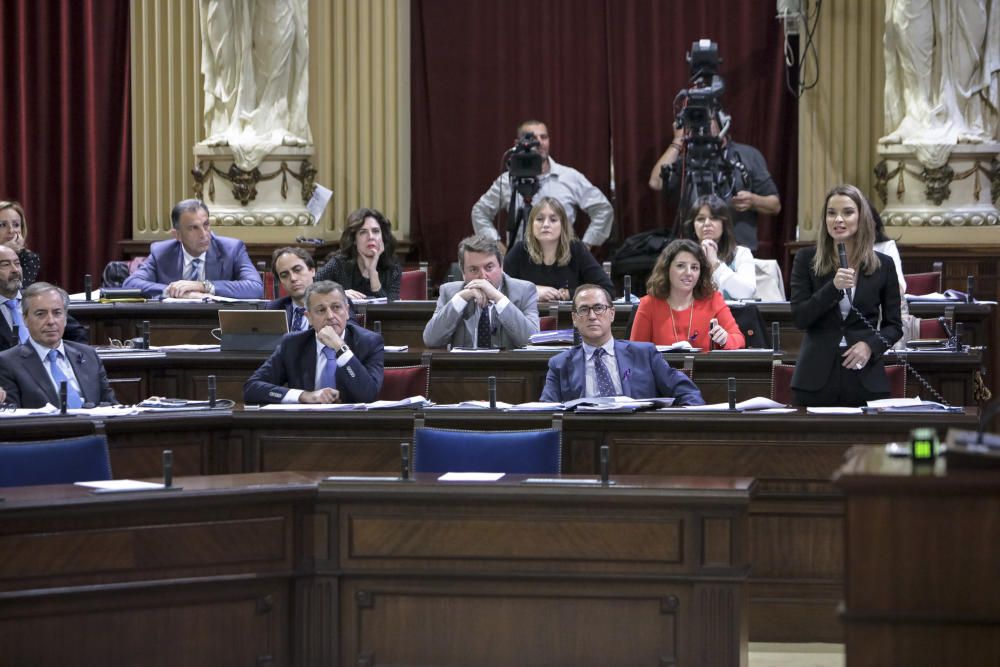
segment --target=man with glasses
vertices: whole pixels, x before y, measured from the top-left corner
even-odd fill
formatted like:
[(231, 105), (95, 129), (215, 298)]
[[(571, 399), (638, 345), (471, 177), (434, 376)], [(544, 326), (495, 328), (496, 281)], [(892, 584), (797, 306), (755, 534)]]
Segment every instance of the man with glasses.
[(358, 403), (375, 401), (383, 381), (384, 344), (381, 335), (365, 330), (350, 320), (348, 300), (342, 285), (331, 281), (316, 281), (307, 288), (304, 295), (305, 315), (311, 326), (310, 330), (286, 334), (272, 354), (244, 385), (244, 403), (249, 404), (280, 403)]
[(705, 404), (702, 396), (695, 384), (683, 373), (670, 367), (653, 344), (614, 339), (611, 332), (615, 311), (611, 295), (603, 287), (585, 283), (576, 289), (573, 300), (573, 323), (581, 334), (582, 344), (560, 353), (550, 360), (544, 389), (540, 400), (547, 402), (564, 402), (584, 397), (628, 396), (635, 399), (673, 397), (677, 406)]

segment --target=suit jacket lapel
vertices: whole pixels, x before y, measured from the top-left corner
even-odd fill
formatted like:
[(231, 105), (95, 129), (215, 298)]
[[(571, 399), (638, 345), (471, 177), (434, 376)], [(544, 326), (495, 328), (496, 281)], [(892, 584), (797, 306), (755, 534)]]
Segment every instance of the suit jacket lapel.
[(576, 398), (580, 398), (585, 396), (586, 388), (586, 353), (582, 345), (574, 351), (569, 360), (568, 369), (568, 386), (571, 392), (574, 393)]
[(38, 388), (47, 398), (52, 405), (59, 406), (59, 397), (48, 372), (44, 367), (41, 360), (33, 347), (29, 343), (23, 345), (19, 348), (19, 352), (24, 360), (25, 368)]
[(631, 396), (631, 372), (632, 360), (628, 352), (629, 348), (624, 341), (619, 340), (615, 340), (614, 347), (615, 351), (617, 371), (621, 384), (622, 390), (622, 394), (626, 396)]
[(220, 251), (220, 245), (215, 236), (213, 235), (209, 248), (206, 253), (206, 264), (205, 271), (206, 279), (212, 281), (221, 279), (223, 267), (222, 268), (223, 255)]
[(85, 366), (83, 359), (83, 354), (77, 350), (72, 349), (69, 345), (64, 342), (64, 349), (67, 360), (72, 368), (78, 384), (80, 388), (81, 397), (84, 403), (91, 403), (96, 404), (100, 402), (100, 396), (95, 397), (87, 395), (88, 382), (86, 382), (88, 369)]
[(316, 374), (317, 354), (315, 330), (310, 329), (310, 335), (303, 336), (303, 347), (296, 356), (304, 366), (302, 370), (302, 376), (305, 381), (304, 391), (313, 391), (316, 383)]
[[(6, 343), (6, 348), (14, 347), (19, 344), (19, 341), (14, 340), (13, 333), (11, 326), (7, 324), (6, 318), (0, 315), (0, 334)], [(5, 308), (5, 306), (0, 306), (1, 307)]]

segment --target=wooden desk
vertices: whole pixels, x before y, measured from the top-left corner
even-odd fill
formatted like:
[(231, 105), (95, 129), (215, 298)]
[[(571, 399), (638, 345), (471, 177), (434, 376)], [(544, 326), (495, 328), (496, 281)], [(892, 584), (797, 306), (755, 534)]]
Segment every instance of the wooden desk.
[[(244, 383), (266, 358), (266, 353), (213, 352), (170, 352), (158, 357), (134, 356), (125, 353), (101, 356), (119, 400), (135, 404), (151, 395), (204, 399), (207, 395), (207, 376), (216, 375), (217, 396), (241, 403)], [(487, 377), (497, 377), (498, 400), (510, 403), (535, 402), (542, 393), (550, 352), (501, 351), (496, 353), (463, 353), (437, 350), (432, 352), (430, 399), (443, 404), (487, 398)], [(728, 401), (727, 377), (736, 377), (738, 400), (771, 395), (771, 367), (776, 358), (770, 351), (719, 351), (706, 354), (692, 355), (693, 378), (708, 403)], [(981, 369), (982, 355), (977, 351), (969, 353), (925, 352), (908, 354), (908, 360), (950, 402), (956, 405), (975, 405), (976, 373)], [(420, 350), (404, 353), (385, 353), (386, 366), (420, 364)], [(664, 356), (673, 367), (682, 368), (686, 362), (685, 354), (669, 353)], [(908, 383), (908, 394), (929, 397), (911, 376)], [(790, 362), (795, 358), (784, 354), (780, 359)]]
[(5, 664), (41, 667), (70, 664), (236, 666), (250, 665), (523, 664), (574, 664), (746, 665), (747, 509), (754, 481), (740, 478), (617, 478), (611, 487), (524, 486), (517, 478), (490, 485), (446, 485), (425, 477), (409, 483), (322, 483), (321, 474), (275, 473), (177, 479), (183, 490), (142, 494), (95, 495), (73, 486), (6, 488), (0, 510), (0, 639)]
[(845, 494), (846, 580), (843, 617), (846, 630), (846, 657), (850, 667), (873, 665), (933, 665), (994, 666), (1000, 663), (1000, 580), (997, 576), (997, 563), (1000, 558), (1000, 470), (948, 470), (944, 459), (929, 469), (914, 470), (908, 459), (889, 459), (879, 447), (858, 448), (837, 474), (836, 486)]
[(90, 330), (90, 342), (96, 345), (109, 345), (109, 339), (125, 340), (141, 335), (142, 321), (150, 321), (150, 341), (152, 345), (201, 344), (218, 344), (218, 340), (211, 335), (211, 331), (219, 327), (218, 310), (223, 309), (252, 310), (264, 307), (265, 302), (208, 303), (164, 303), (151, 301), (143, 303), (123, 303), (75, 302), (70, 305), (70, 313)]
[[(726, 475), (757, 478), (757, 492), (750, 505), (749, 539), (753, 569), (749, 579), (750, 637), (752, 641), (844, 641), (835, 607), (843, 597), (843, 498), (829, 481), (853, 443), (877, 444), (904, 438), (917, 420), (944, 433), (949, 428), (974, 428), (978, 413), (973, 409), (966, 414), (825, 416), (797, 413), (789, 415), (747, 415), (723, 413), (654, 413), (630, 415), (565, 415), (563, 422), (563, 469), (569, 474), (597, 474), (600, 444), (611, 446), (610, 467), (614, 474), (707, 476)], [(414, 413), (407, 411), (332, 413), (281, 413), (266, 410), (123, 417), (101, 422), (111, 444), (112, 471), (117, 478), (159, 475), (162, 448), (173, 448), (177, 475), (302, 470), (396, 474), (399, 468), (399, 444), (412, 438)], [(424, 413), (428, 425), (457, 428), (522, 429), (547, 427), (550, 414), (436, 410)], [(19, 440), (75, 435), (92, 431), (90, 421), (69, 417), (3, 420)]]

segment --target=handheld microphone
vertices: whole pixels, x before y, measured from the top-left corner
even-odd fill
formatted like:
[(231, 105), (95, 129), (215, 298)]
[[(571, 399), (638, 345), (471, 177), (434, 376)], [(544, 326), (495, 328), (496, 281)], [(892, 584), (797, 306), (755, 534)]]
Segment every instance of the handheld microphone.
[(85, 298), (88, 303), (92, 300), (92, 278), (91, 274), (84, 274), (84, 286)]
[(60, 413), (65, 415), (67, 412), (67, 394), (68, 390), (67, 388), (68, 384), (66, 380), (60, 382), (59, 394), (60, 408)]
[(488, 376), (488, 392), (489, 404), (491, 409), (496, 409), (497, 394), (496, 383), (496, 376)]
[(168, 449), (162, 451), (163, 479), (163, 486), (166, 488), (171, 488), (173, 484), (173, 451)]
[(771, 333), (772, 337), (772, 351), (775, 353), (781, 353), (780, 328), (780, 323), (775, 320), (772, 324), (772, 329)]
[(215, 408), (217, 399), (216, 392), (216, 376), (213, 374), (209, 374), (207, 378), (208, 399), (210, 408)]
[(404, 442), (400, 444), (401, 460), (401, 480), (406, 481), (410, 479), (410, 471), (411, 467), (410, 460), (410, 443)]
[(602, 485), (609, 485), (609, 446), (605, 444), (600, 446), (600, 476)]
[[(849, 268), (846, 247), (844, 243), (840, 242), (837, 246), (840, 268)], [(853, 299), (849, 290), (846, 289), (842, 291), (848, 298), (849, 302), (853, 304)]]
[(736, 377), (729, 377), (727, 381), (728, 394), (729, 410), (736, 410)]

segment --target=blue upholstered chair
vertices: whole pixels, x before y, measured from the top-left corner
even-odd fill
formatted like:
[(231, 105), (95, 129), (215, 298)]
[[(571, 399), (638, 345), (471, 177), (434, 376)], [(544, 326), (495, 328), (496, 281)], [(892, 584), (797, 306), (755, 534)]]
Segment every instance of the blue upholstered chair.
[(0, 487), (69, 483), (112, 479), (107, 441), (105, 435), (91, 435), (81, 437), (44, 441), (8, 443), (0, 443)]
[(523, 431), (477, 431), (424, 427), (422, 417), (415, 421), (413, 444), (413, 472), (500, 472), (514, 474), (558, 474), (561, 470), (561, 458), (562, 430), (561, 415), (556, 415), (553, 421), (553, 427), (548, 429)]

